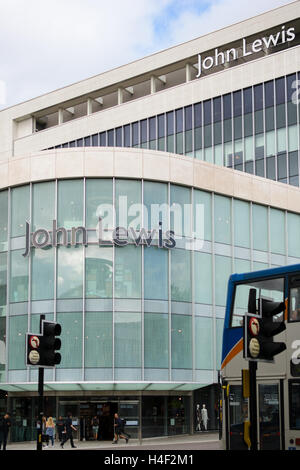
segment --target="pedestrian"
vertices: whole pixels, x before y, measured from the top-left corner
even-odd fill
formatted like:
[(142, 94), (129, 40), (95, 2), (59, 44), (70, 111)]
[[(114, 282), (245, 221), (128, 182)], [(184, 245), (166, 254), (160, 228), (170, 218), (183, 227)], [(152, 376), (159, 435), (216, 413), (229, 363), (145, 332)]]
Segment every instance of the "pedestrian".
[(11, 426), (11, 422), (10, 415), (11, 414), (7, 413), (2, 417), (0, 419), (0, 451), (3, 443), (3, 450), (6, 450), (7, 441), (9, 430)]
[(46, 421), (46, 416), (43, 416), (42, 419), (42, 443), (45, 443), (45, 445), (42, 444), (43, 448), (48, 448), (49, 438), (46, 433), (46, 425), (47, 419)]
[(124, 431), (124, 420), (123, 420), (119, 417), (118, 413), (115, 413), (114, 418), (114, 439), (113, 444), (117, 444), (119, 438), (122, 438), (126, 440), (126, 443), (128, 443), (129, 439), (130, 436)]
[(99, 418), (98, 420), (97, 416), (94, 416), (93, 420), (92, 418), (92, 427), (94, 440), (96, 440), (98, 439), (99, 425)]
[(62, 417), (63, 416), (59, 416), (59, 417), (56, 423), (56, 426), (58, 434), (58, 438), (61, 443), (63, 439), (64, 424), (64, 421)]
[(65, 422), (65, 435), (64, 439), (61, 443), (61, 448), (64, 448), (64, 444), (70, 439), (70, 443), (72, 448), (76, 448), (73, 441), (73, 436), (72, 432), (78, 430), (73, 426), (72, 421), (72, 413), (70, 412), (69, 411), (68, 416)]
[(46, 423), (46, 435), (48, 440), (47, 445), (48, 448), (49, 440), (51, 440), (52, 446), (53, 448), (54, 444), (54, 437), (55, 425), (52, 417), (49, 417)]

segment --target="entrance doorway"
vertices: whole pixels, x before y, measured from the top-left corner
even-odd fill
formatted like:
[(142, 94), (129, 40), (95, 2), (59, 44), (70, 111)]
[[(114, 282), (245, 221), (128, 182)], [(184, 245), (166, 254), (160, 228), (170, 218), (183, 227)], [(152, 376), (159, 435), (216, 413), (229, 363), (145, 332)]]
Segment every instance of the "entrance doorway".
[(99, 424), (99, 429), (98, 433), (97, 440), (112, 440), (114, 435), (114, 414), (118, 412), (118, 402), (116, 401), (105, 402), (95, 401), (88, 401), (86, 402), (80, 402), (80, 440), (94, 440), (93, 427), (93, 418), (97, 417)]

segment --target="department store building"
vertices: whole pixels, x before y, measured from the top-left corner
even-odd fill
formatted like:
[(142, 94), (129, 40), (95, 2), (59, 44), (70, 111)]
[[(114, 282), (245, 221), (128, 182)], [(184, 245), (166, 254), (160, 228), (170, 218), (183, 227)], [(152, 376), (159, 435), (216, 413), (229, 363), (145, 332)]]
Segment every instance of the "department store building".
[(130, 435), (141, 438), (196, 432), (196, 406), (206, 404), (210, 429), (218, 429), (218, 381), (227, 283), (229, 274), (300, 262), (299, 118), (300, 74), (300, 7), (297, 1), (285, 6), (1, 111), (0, 118), (0, 409), (10, 409), (13, 418), (12, 441), (35, 439), (38, 370), (25, 365), (25, 336), (27, 332), (39, 333), (40, 314), (62, 325), (62, 362), (54, 369), (45, 369), (45, 414), (57, 417), (71, 411), (78, 426), (78, 438), (90, 439), (90, 418), (97, 414), (100, 418), (102, 439), (112, 438), (112, 414), (117, 412), (126, 419)]

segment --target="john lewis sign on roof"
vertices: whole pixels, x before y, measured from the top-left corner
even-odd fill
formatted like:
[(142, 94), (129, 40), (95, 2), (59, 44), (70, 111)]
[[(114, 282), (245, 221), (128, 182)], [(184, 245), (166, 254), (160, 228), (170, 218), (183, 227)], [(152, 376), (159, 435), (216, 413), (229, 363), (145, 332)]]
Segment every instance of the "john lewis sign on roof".
[(289, 27), (288, 29), (283, 25), (279, 31), (273, 34), (256, 39), (249, 44), (245, 38), (243, 38), (240, 47), (228, 49), (225, 51), (219, 51), (218, 47), (214, 51), (213, 55), (208, 56), (203, 59), (202, 55), (198, 53), (198, 73), (197, 78), (201, 77), (202, 73), (214, 67), (221, 65), (225, 65), (231, 61), (235, 61), (243, 57), (249, 60), (250, 56), (257, 54), (263, 51), (266, 52), (271, 48), (284, 44), (288, 46), (290, 42), (294, 41), (296, 37), (295, 31), (295, 27)]

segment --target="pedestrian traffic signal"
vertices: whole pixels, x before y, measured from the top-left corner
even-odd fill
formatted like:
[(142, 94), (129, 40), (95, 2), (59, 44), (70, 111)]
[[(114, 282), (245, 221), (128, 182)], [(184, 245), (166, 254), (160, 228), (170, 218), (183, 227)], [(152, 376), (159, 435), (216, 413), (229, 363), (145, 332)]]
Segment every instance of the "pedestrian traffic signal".
[(30, 333), (26, 334), (26, 366), (36, 366), (40, 365), (41, 359), (41, 339), (42, 335), (38, 334), (33, 334)]
[(61, 362), (61, 355), (56, 351), (61, 349), (61, 341), (58, 337), (61, 333), (61, 324), (44, 320), (42, 322), (42, 331), (43, 333), (41, 339), (41, 360), (44, 367), (53, 367)]
[(244, 318), (243, 338), (244, 340), (244, 358), (248, 360), (273, 362), (274, 356), (280, 353), (286, 349), (286, 344), (283, 342), (274, 342), (273, 337), (286, 329), (285, 322), (281, 319), (273, 318), (285, 310), (285, 302), (275, 302), (269, 299), (259, 298), (256, 306), (256, 289), (250, 289), (248, 307), (248, 312)]

